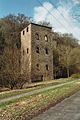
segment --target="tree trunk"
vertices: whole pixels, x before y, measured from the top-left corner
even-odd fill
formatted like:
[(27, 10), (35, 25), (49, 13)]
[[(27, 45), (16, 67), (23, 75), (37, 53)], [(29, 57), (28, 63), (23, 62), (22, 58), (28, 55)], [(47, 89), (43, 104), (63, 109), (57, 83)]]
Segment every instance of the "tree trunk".
[(70, 75), (70, 71), (68, 65), (67, 67), (67, 76), (69, 79)]

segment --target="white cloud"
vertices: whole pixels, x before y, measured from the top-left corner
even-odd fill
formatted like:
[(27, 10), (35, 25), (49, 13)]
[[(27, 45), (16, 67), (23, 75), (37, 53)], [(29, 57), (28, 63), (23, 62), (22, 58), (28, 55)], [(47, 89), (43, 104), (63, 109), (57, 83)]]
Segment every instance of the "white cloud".
[(80, 4), (80, 0), (71, 0), (75, 3), (73, 4)]
[[(41, 6), (37, 7), (34, 8), (34, 20), (37, 20), (37, 22), (45, 20), (48, 13), (49, 12), (47, 10), (49, 10), (50, 10), (54, 7), (50, 4), (51, 3), (45, 2), (43, 4), (44, 7)], [(47, 9), (46, 11), (46, 9), (44, 8), (48, 8)]]
[[(72, 33), (74, 36), (75, 37), (78, 39), (80, 39), (80, 28), (75, 25), (77, 24), (74, 24), (74, 20), (70, 14), (70, 9), (69, 9), (65, 6), (58, 6), (58, 7), (56, 10), (54, 7), (51, 3), (47, 2), (45, 2), (44, 1), (43, 6), (38, 6), (34, 8), (34, 19), (36, 22), (45, 21), (50, 22), (52, 26), (55, 30), (56, 32), (67, 33)], [(48, 12), (49, 10), (50, 12), (50, 13)], [(57, 10), (58, 8), (58, 12)]]

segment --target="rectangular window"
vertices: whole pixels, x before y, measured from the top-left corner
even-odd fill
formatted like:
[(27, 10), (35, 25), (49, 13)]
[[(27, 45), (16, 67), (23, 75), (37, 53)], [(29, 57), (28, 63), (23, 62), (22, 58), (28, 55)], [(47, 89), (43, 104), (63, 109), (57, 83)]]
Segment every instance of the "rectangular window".
[(1, 71), (1, 67), (0, 65), (0, 69)]
[(28, 26), (26, 30), (28, 33), (29, 29)]
[(29, 48), (27, 48), (27, 55), (29, 52)]
[(36, 53), (39, 53), (39, 47), (36, 47)]
[(21, 61), (19, 59), (19, 67), (21, 65)]
[(25, 31), (23, 31), (23, 36), (25, 33)]

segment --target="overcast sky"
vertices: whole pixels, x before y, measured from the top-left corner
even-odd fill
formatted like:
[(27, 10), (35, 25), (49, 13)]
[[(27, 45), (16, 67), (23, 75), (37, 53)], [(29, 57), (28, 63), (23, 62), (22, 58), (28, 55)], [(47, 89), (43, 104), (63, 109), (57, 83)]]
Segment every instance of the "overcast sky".
[(41, 1), (41, 4), (38, 2), (38, 0), (0, 0), (0, 18), (1, 18), (9, 14), (12, 14), (23, 13), (28, 16), (32, 17), (34, 21), (38, 22), (41, 21), (45, 21), (50, 22), (55, 31), (63, 33), (72, 33), (74, 36), (75, 37), (80, 40), (80, 18), (78, 19), (74, 19), (76, 14), (80, 16), (80, 0), (40, 0), (39, 1)]

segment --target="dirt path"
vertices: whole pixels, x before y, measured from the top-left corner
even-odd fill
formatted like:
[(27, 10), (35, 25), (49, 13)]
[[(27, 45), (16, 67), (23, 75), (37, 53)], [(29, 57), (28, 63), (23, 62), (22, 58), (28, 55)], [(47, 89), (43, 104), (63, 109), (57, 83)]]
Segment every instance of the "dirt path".
[(44, 88), (39, 88), (41, 89), (30, 91), (32, 92), (23, 93), (19, 95), (14, 96), (3, 99), (0, 100), (0, 104), (3, 103), (13, 100), (15, 100), (19, 98), (27, 96), (27, 97), (31, 95), (37, 94), (41, 92), (43, 92), (47, 90), (54, 89), (58, 87), (60, 87), (65, 85), (70, 84), (77, 81), (77, 80), (73, 81), (72, 81), (65, 83), (53, 86), (46, 87)]

